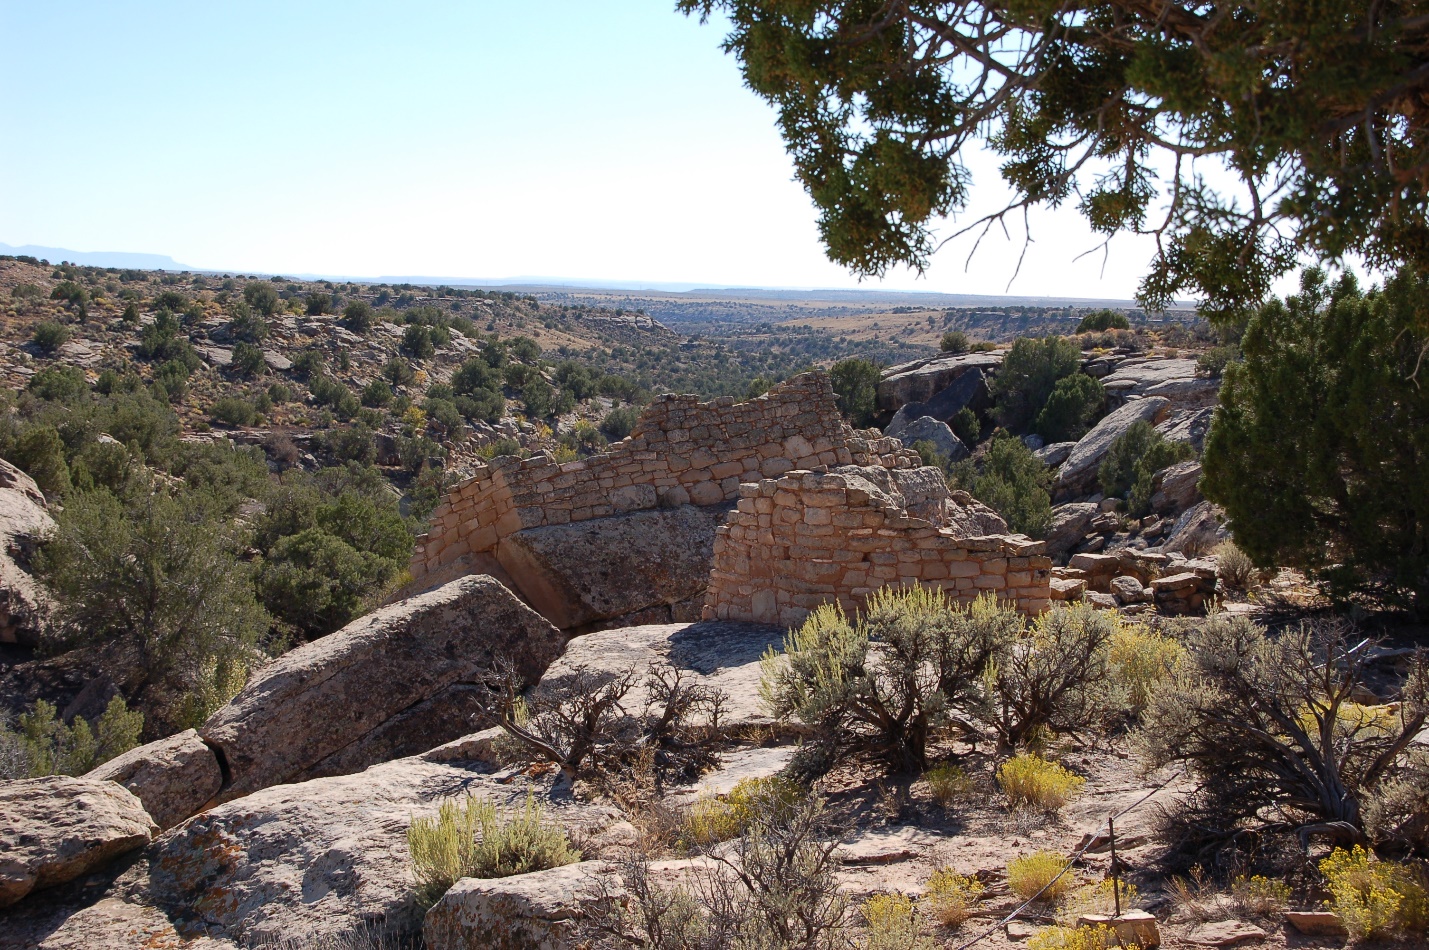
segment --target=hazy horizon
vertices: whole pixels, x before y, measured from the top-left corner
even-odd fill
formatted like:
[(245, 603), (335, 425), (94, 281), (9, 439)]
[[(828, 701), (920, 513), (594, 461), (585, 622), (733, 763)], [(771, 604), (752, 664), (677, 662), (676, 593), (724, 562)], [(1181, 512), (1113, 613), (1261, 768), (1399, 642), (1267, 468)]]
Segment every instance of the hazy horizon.
[[(1103, 270), (1099, 241), (1071, 205), (1031, 212), (1033, 239), (1015, 281), (1023, 240), (994, 230), (966, 270), (971, 237), (949, 243), (922, 277), (905, 269), (862, 282), (827, 260), (817, 236), (815, 209), (796, 181), (770, 108), (743, 86), (737, 61), (721, 52), (724, 23), (703, 24), (674, 12), (672, 0), (636, 0), (611, 8), (560, 0), (519, 5), (440, 2), (399, 9), (376, 3), (249, 4), (242, 11), (157, 0), (142, 3), (10, 4), (0, 8), (0, 28), (10, 40), (0, 79), (10, 93), (6, 128), (16, 146), (0, 153), (0, 240), (11, 244), (158, 254), (194, 269), (322, 275), (456, 275), (491, 281), (552, 274), (568, 280), (709, 287), (813, 288), (1130, 300), (1154, 248), (1147, 238), (1118, 237)], [(966, 214), (940, 228), (943, 237), (1006, 200), (992, 155), (965, 155), (974, 175), (974, 202)], [(56, 36), (64, 36), (65, 56), (53, 56)]]

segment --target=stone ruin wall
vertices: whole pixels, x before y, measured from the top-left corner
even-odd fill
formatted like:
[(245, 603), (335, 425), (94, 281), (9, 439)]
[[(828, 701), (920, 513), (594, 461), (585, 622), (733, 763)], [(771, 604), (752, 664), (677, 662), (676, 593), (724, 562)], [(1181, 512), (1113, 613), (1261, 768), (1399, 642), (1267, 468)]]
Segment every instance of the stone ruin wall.
[(702, 613), (705, 618), (795, 625), (819, 604), (836, 600), (849, 612), (860, 607), (875, 589), (890, 584), (922, 583), (944, 589), (962, 603), (988, 592), (1011, 601), (1025, 614), (1036, 615), (1049, 607), (1051, 558), (1041, 555), (1042, 545), (1022, 536), (960, 537), (925, 520), (909, 516), (906, 510), (879, 493), (866, 490), (864, 480), (840, 475), (798, 471), (740, 486), (738, 506), (716, 533), (714, 566)]
[(510, 456), (493, 461), (451, 490), (433, 514), (428, 534), (418, 540), (410, 567), (414, 586), (429, 585), (462, 574), (495, 569), (494, 551), (502, 539), (524, 529), (583, 521), (641, 510), (690, 504), (704, 506), (724, 504), (738, 496), (740, 483), (779, 476), (789, 471), (851, 464), (911, 467), (921, 463), (893, 439), (864, 438), (841, 422), (829, 376), (810, 372), (795, 378), (744, 404), (728, 396), (702, 403), (690, 395), (661, 395), (644, 410), (632, 434), (603, 454), (558, 465), (544, 452), (525, 461)]

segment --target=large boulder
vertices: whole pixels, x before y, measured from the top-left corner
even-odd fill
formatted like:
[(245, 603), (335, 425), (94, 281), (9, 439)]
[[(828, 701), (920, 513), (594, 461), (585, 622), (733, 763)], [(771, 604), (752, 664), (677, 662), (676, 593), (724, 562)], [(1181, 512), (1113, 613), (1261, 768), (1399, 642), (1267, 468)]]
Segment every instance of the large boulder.
[(616, 675), (635, 669), (639, 680), (622, 705), (635, 712), (643, 709), (648, 698), (644, 673), (652, 666), (678, 671), (687, 683), (721, 690), (728, 697), (720, 719), (721, 728), (738, 732), (752, 726), (774, 726), (759, 692), (762, 655), (771, 647), (781, 651), (785, 630), (779, 627), (725, 621), (704, 621), (696, 623), (651, 625), (606, 630), (574, 638), (563, 655), (547, 671), (541, 683), (557, 686), (580, 669)]
[(167, 829), (197, 812), (219, 793), (223, 778), (217, 758), (195, 730), (189, 729), (175, 735), (133, 749), (101, 765), (86, 775), (90, 779), (118, 782), (139, 798), (145, 809), (161, 829)]
[(947, 506), (947, 515), (943, 525), (956, 537), (961, 538), (1008, 534), (1010, 529), (1006, 521), (993, 509), (974, 498), (966, 491), (953, 491)]
[(1169, 531), (1160, 547), (1163, 551), (1183, 553), (1193, 557), (1213, 550), (1219, 544), (1231, 538), (1231, 532), (1225, 527), (1223, 510), (1208, 501), (1202, 501), (1183, 512)]
[(1192, 459), (1173, 464), (1155, 475), (1153, 481), (1153, 492), (1150, 502), (1153, 511), (1162, 516), (1177, 516), (1203, 500), (1199, 488), (1199, 482), (1202, 471), (1201, 463)]
[(423, 934), (426, 950), (562, 950), (573, 945), (575, 921), (587, 903), (597, 898), (597, 889), (613, 895), (623, 890), (612, 870), (605, 862), (588, 861), (551, 869), (496, 879), (465, 878), (457, 882), (429, 912), (424, 919)]
[(137, 797), (116, 783), (85, 778), (53, 776), (0, 783), (0, 907), (14, 904), (30, 892), (68, 882), (120, 856), (148, 844), (158, 829)]
[(496, 553), (501, 564), (530, 605), (563, 630), (573, 630), (649, 611), (662, 621), (697, 617), (713, 564), (714, 534), (729, 510), (723, 505), (705, 507), (682, 505), (674, 508), (642, 511), (600, 519), (526, 529), (503, 539)]
[(849, 487), (859, 488), (905, 509), (911, 517), (920, 518), (939, 526), (948, 526), (953, 507), (946, 479), (941, 469), (931, 466), (921, 466), (912, 468), (890, 469), (879, 466), (862, 466), (848, 465), (834, 468), (832, 473), (859, 480), (849, 482)]
[(466, 733), (488, 696), (483, 682), (495, 658), (510, 660), (526, 683), (534, 683), (563, 648), (565, 636), (493, 578), (475, 574), (374, 612), (330, 635), (297, 648), (268, 666), (200, 729), (203, 739), (221, 752), (230, 776), (221, 796), (228, 800), (274, 784), (358, 771), (373, 764), (431, 748)]
[(1058, 471), (1055, 486), (1061, 496), (1074, 496), (1094, 484), (1099, 465), (1114, 441), (1138, 421), (1155, 422), (1170, 403), (1165, 397), (1149, 397), (1129, 402), (1104, 417), (1078, 442)]
[(0, 459), (0, 642), (33, 645), (37, 642), (41, 616), (46, 602), (44, 593), (29, 571), (29, 560), (39, 545), (53, 533), (55, 524), (46, 510), (44, 496), (32, 478), (6, 461)]
[(1173, 359), (1151, 357), (1124, 360), (1114, 372), (1102, 379), (1103, 386), (1111, 397), (1118, 402), (1141, 397), (1159, 396), (1169, 399), (1177, 408), (1192, 409), (1210, 406), (1216, 401), (1219, 388), (1219, 380), (1198, 375), (1196, 361), (1192, 359)]
[(900, 427), (895, 433), (890, 426), (888, 434), (899, 439), (905, 447), (912, 448), (917, 442), (927, 442), (932, 444), (935, 452), (950, 464), (961, 461), (971, 454), (966, 445), (957, 437), (946, 423), (929, 416), (922, 416)]
[(1081, 542), (1090, 529), (1092, 521), (1100, 512), (1099, 505), (1088, 502), (1073, 502), (1055, 506), (1052, 511), (1052, 522), (1047, 536), (1044, 541), (1047, 554), (1054, 556), (1068, 553), (1074, 547)]
[(1182, 442), (1191, 446), (1198, 455), (1202, 450), (1215, 410), (1209, 407), (1198, 409), (1185, 409), (1175, 410), (1162, 422), (1156, 427), (1158, 432), (1169, 441)]
[(971, 369), (958, 376), (952, 383), (925, 402), (910, 402), (899, 408), (885, 430), (885, 434), (896, 437), (900, 428), (921, 417), (930, 417), (950, 424), (962, 409), (968, 408), (976, 412), (986, 409), (991, 402), (986, 373), (979, 369)]
[(1004, 354), (1000, 352), (981, 352), (983, 353), (944, 354), (890, 367), (885, 371), (877, 387), (877, 405), (880, 411), (892, 412), (909, 403), (926, 403), (954, 383), (962, 375), (971, 371), (987, 372), (996, 370), (1002, 363)]
[(471, 795), (504, 807), (520, 807), (530, 794), (541, 804), (547, 818), (566, 827), (574, 837), (593, 836), (620, 819), (615, 809), (578, 802), (551, 778), (527, 779), (517, 770), (499, 770), (473, 762), (437, 762), (420, 755), (375, 766), (362, 773), (273, 787), (204, 812), (157, 838), (105, 896), (154, 907), (185, 920), (188, 933), (216, 938), (240, 939), (245, 946), (272, 942), (308, 940), (351, 932), (369, 922), (390, 934), (413, 934), (421, 925), (421, 911), (415, 899), (407, 831), (413, 818), (435, 815), (442, 802)]

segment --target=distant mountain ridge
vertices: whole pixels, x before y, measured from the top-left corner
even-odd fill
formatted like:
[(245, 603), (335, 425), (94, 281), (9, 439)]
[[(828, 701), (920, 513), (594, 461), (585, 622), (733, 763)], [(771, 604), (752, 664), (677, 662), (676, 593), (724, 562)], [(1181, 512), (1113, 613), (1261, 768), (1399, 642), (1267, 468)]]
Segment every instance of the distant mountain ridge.
[[(846, 288), (761, 287), (639, 280), (578, 279), (538, 276), (502, 278), (481, 278), (417, 275), (383, 275), (374, 277), (282, 271), (288, 278), (306, 281), (350, 281), (358, 283), (409, 284), (420, 286), (444, 286), (496, 289), (542, 296), (587, 291), (599, 294), (626, 293), (679, 299), (698, 298), (778, 302), (816, 302), (863, 305), (896, 305), (930, 307), (1023, 306), (1057, 306), (1126, 308), (1138, 306), (1132, 299), (1092, 298), (1051, 295), (979, 295), (937, 291)], [(166, 255), (107, 251), (89, 252), (35, 245), (13, 246), (0, 242), (0, 254), (26, 255), (57, 263), (64, 261), (89, 266), (196, 272), (210, 274), (243, 271), (230, 269), (201, 268), (183, 264)], [(1171, 309), (1195, 309), (1195, 303), (1178, 301)]]
[(0, 254), (35, 257), (54, 264), (64, 261), (83, 266), (128, 268), (150, 270), (197, 270), (181, 263), (166, 255), (108, 251), (86, 252), (61, 248), (33, 245), (13, 246), (0, 242)]

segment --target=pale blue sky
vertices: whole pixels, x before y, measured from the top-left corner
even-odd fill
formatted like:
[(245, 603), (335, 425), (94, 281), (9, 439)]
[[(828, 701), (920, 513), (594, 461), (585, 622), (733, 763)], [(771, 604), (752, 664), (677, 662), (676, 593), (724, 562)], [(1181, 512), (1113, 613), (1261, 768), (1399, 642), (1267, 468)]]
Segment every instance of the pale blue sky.
[[(88, 2), (0, 0), (0, 241), (75, 249), (162, 253), (193, 266), (248, 271), (498, 278), (522, 275), (772, 286), (853, 286), (858, 282), (823, 257), (810, 201), (795, 182), (769, 107), (742, 86), (736, 62), (719, 50), (723, 29), (675, 14), (672, 0), (528, 0), (524, 2)], [(1129, 297), (1150, 254), (1145, 241), (1119, 240), (1103, 277), (1099, 258), (1074, 260), (1097, 242), (1071, 210), (1037, 215), (1034, 244), (1011, 293)], [(945, 248), (924, 280), (903, 272), (864, 287), (1004, 293), (1022, 244), (996, 238), (964, 270), (967, 242)], [(1004, 194), (988, 160), (973, 160), (978, 209), (990, 209)]]

